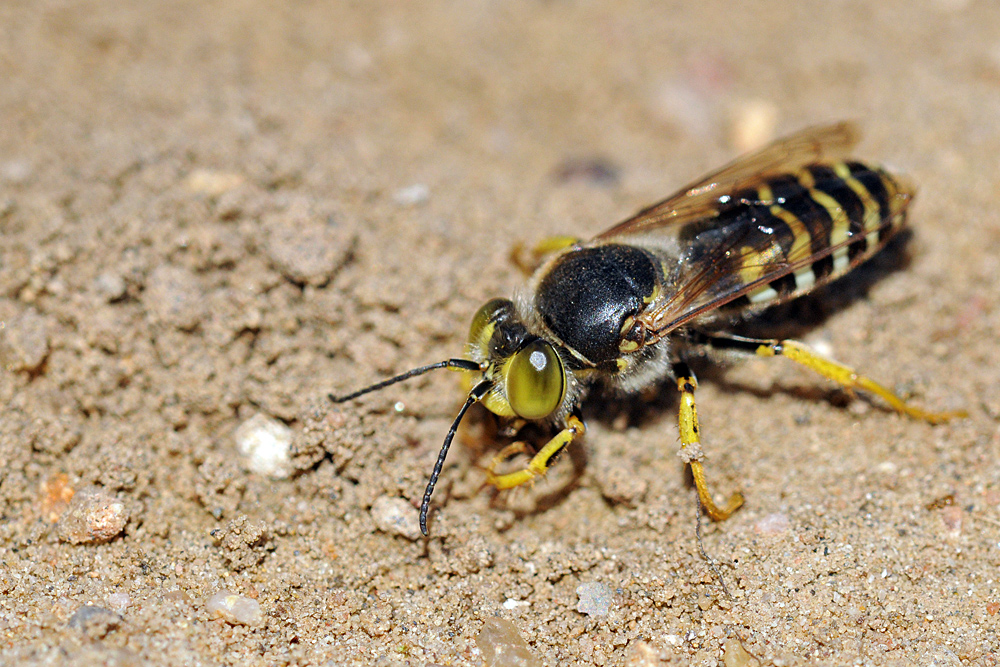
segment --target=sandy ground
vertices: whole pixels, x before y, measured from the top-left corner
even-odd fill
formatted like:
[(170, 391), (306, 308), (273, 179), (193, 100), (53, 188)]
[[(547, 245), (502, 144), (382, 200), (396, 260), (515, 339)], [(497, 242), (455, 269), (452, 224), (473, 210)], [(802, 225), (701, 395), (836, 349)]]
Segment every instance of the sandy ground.
[[(485, 628), (515, 628), (543, 665), (995, 665), (1000, 659), (1000, 375), (996, 340), (1000, 325), (1000, 5), (986, 0), (804, 1), (779, 11), (775, 3), (551, 1), (392, 3), (108, 2), (0, 4), (0, 651), (2, 664), (483, 665), (476, 639)], [(323, 397), (462, 351), (470, 316), (487, 297), (509, 294), (523, 279), (507, 258), (513, 244), (559, 233), (591, 235), (769, 135), (842, 118), (859, 119), (867, 134), (858, 154), (906, 170), (921, 187), (900, 269), (887, 271), (803, 332), (806, 339), (933, 409), (968, 408), (970, 418), (934, 428), (847, 397), (786, 361), (760, 360), (703, 375), (699, 398), (710, 475), (719, 494), (740, 487), (748, 503), (731, 521), (705, 527), (704, 546), (719, 561), (729, 597), (697, 549), (692, 492), (676, 455), (675, 395), (587, 404), (588, 437), (534, 489), (498, 495), (482, 487), (482, 467), (496, 450), (485, 419), (473, 420), (453, 449), (435, 499), (429, 540), (377, 528), (398, 510), (406, 533), (445, 430), (463, 399), (455, 375), (442, 372), (333, 409)], [(236, 448), (236, 429), (257, 414), (292, 428), (292, 475), (278, 481), (253, 471)], [(610, 596), (610, 606), (578, 610), (581, 584)], [(207, 601), (221, 591), (241, 597), (226, 619)]]

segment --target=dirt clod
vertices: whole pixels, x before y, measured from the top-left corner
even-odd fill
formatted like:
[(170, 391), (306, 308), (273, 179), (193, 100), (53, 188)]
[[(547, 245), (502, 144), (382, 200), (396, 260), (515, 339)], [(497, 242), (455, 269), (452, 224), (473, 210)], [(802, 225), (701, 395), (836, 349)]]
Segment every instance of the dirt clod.
[(212, 536), (221, 546), (223, 556), (230, 568), (237, 571), (258, 565), (274, 547), (270, 542), (270, 535), (266, 524), (260, 520), (252, 520), (243, 514), (231, 519), (224, 528), (212, 532)]

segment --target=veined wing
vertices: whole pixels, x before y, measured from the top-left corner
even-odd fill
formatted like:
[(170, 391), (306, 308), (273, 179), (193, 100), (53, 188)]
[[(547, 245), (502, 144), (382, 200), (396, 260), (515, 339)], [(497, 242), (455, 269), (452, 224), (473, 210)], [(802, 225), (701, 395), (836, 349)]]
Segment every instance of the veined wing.
[(595, 241), (628, 235), (643, 234), (670, 225), (678, 225), (694, 221), (706, 221), (718, 215), (720, 206), (728, 202), (736, 192), (755, 188), (769, 177), (777, 173), (794, 171), (811, 163), (844, 157), (857, 142), (860, 134), (855, 124), (847, 121), (835, 124), (808, 128), (771, 144), (760, 150), (746, 155), (688, 185), (667, 199), (647, 208), (597, 236)]
[(856, 161), (830, 161), (807, 164), (790, 173), (774, 173), (756, 180), (755, 188), (738, 190), (733, 200), (719, 207), (715, 217), (678, 228), (683, 250), (674, 267), (666, 267), (665, 283), (671, 291), (660, 296), (638, 317), (656, 340), (678, 327), (726, 305), (752, 307), (794, 297), (843, 274), (878, 251), (905, 223), (906, 210), (914, 191), (903, 179)]

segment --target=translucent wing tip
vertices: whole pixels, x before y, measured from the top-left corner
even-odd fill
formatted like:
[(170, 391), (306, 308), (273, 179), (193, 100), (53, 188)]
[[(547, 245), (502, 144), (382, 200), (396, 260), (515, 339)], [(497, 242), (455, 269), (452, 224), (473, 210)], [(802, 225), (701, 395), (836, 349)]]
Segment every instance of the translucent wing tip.
[(857, 145), (862, 137), (862, 133), (859, 124), (853, 120), (848, 120), (817, 128), (815, 139), (818, 151), (824, 146), (841, 151), (847, 151)]

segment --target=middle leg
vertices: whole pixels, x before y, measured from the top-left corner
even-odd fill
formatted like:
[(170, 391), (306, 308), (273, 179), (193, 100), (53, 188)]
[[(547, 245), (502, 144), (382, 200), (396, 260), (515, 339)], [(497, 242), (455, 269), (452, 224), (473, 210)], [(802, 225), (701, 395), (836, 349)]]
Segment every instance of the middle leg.
[(716, 521), (726, 520), (745, 502), (743, 497), (738, 491), (732, 494), (723, 508), (716, 505), (709, 490), (702, 463), (704, 456), (700, 441), (700, 430), (694, 396), (697, 382), (687, 363), (679, 362), (674, 365), (674, 371), (681, 397), (678, 421), (681, 443), (680, 457), (690, 466), (695, 485), (702, 505), (709, 517)]

